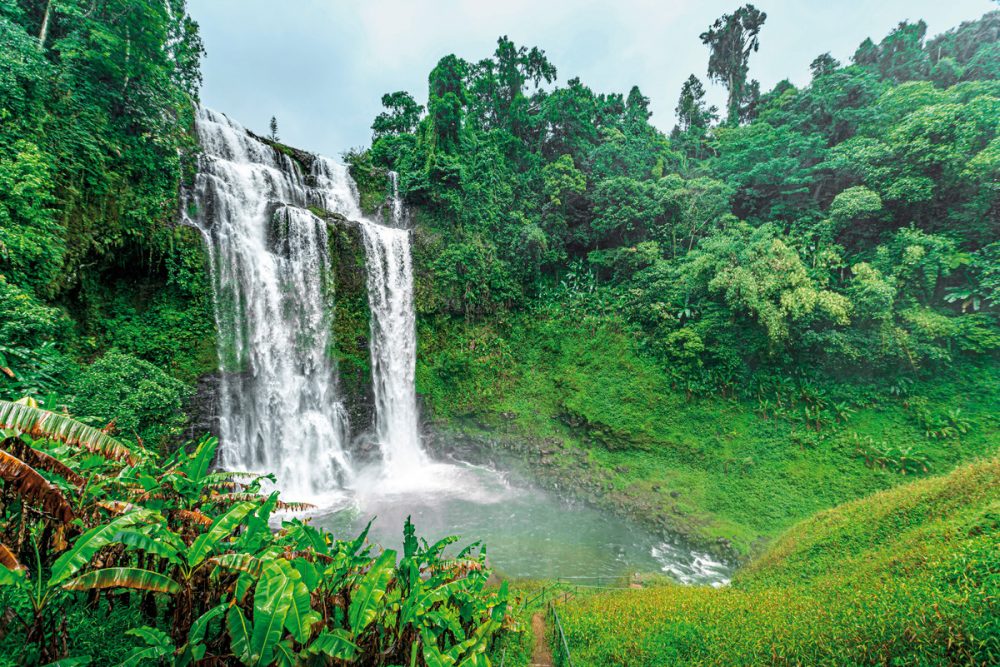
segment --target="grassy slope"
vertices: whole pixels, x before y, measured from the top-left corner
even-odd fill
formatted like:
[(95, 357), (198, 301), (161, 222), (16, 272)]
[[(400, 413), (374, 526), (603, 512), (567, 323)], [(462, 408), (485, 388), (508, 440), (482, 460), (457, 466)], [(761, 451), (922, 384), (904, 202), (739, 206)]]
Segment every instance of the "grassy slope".
[(755, 413), (756, 404), (718, 398), (687, 400), (684, 393), (671, 388), (667, 372), (654, 360), (638, 352), (629, 331), (612, 320), (553, 313), (518, 316), (515, 320), (474, 324), (440, 318), (420, 321), (417, 387), (436, 417), (452, 427), (505, 434), (533, 444), (536, 451), (527, 453), (539, 475), (572, 480), (582, 496), (639, 514), (650, 523), (690, 535), (705, 545), (726, 539), (739, 554), (750, 554), (792, 524), (816, 512), (912, 478), (895, 472), (869, 468), (857, 455), (853, 434), (870, 435), (926, 455), (933, 472), (946, 472), (962, 461), (995, 451), (999, 419), (990, 409), (1000, 402), (1000, 377), (993, 365), (972, 366), (914, 387), (912, 394), (925, 397), (937, 412), (959, 407), (972, 426), (969, 433), (953, 439), (929, 439), (903, 400), (887, 397), (872, 399), (869, 391), (846, 424), (826, 426), (818, 435), (796, 420), (765, 418)]
[(765, 555), (740, 573), (731, 588), (717, 589), (674, 586), (579, 598), (562, 611), (575, 665), (764, 664), (997, 664), (1000, 650), (1000, 458), (961, 467), (949, 475), (922, 480), (821, 513), (786, 532)]

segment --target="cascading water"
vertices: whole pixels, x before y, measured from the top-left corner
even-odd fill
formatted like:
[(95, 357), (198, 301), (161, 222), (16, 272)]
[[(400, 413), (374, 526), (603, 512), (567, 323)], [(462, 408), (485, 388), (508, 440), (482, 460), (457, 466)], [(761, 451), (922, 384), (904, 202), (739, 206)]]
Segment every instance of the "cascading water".
[(399, 177), (398, 173), (391, 170), (388, 174), (391, 189), (390, 208), (390, 222), (392, 227), (400, 228), (405, 224), (404, 215), (405, 211), (403, 202), (399, 192)]
[[(615, 574), (622, 568), (661, 568), (683, 581), (723, 582), (729, 570), (705, 556), (662, 542), (615, 518), (559, 504), (539, 493), (510, 485), (502, 474), (471, 464), (430, 462), (421, 447), (414, 385), (416, 345), (410, 237), (395, 175), (389, 174), (394, 194), (378, 222), (363, 218), (356, 188), (344, 165), (304, 153), (295, 160), (264, 143), (223, 115), (200, 108), (196, 124), (204, 152), (189, 203), (193, 209), (189, 221), (203, 231), (210, 255), (221, 368), (221, 465), (227, 469), (275, 473), (286, 498), (315, 501), (329, 508), (316, 521), (353, 533), (362, 528), (376, 513), (382, 517), (370, 535), (390, 546), (405, 516), (410, 515), (435, 539), (458, 532), (470, 537), (490, 537), (497, 563), (511, 574), (542, 577)], [(313, 205), (357, 221), (365, 246), (371, 323), (370, 349), (376, 410), (375, 429), (384, 464), (355, 473), (346, 446), (349, 430), (330, 353), (333, 284), (326, 223), (309, 210)]]
[(384, 459), (385, 475), (391, 479), (423, 469), (429, 463), (419, 441), (418, 416), (414, 383), (416, 356), (416, 346), (412, 264), (410, 248), (410, 232), (402, 227), (404, 210), (398, 191), (398, 176), (391, 171), (392, 196), (389, 202), (390, 226), (364, 220), (360, 221), (367, 260), (367, 282), (371, 321), (370, 347), (376, 419), (376, 436)]
[(336, 372), (327, 353), (330, 343), (331, 278), (326, 224), (306, 208), (311, 205), (346, 213), (355, 212), (355, 197), (346, 167), (315, 157), (308, 177), (295, 161), (253, 137), (244, 128), (223, 115), (204, 108), (198, 111), (197, 129), (203, 150), (191, 199), (195, 209), (192, 221), (206, 237), (210, 255), (222, 381), (220, 402), (221, 464), (225, 468), (276, 473), (279, 487), (292, 499), (310, 500), (350, 479), (354, 472), (345, 449), (348, 433), (347, 417), (338, 393)]

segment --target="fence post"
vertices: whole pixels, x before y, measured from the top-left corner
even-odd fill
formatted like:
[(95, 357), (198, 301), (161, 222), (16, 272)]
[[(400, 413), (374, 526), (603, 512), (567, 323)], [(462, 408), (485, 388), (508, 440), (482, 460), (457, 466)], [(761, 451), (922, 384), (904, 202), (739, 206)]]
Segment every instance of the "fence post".
[(566, 667), (572, 667), (572, 662), (566, 638), (554, 603), (550, 603), (550, 607), (555, 624), (556, 629), (559, 635), (561, 648), (566, 660)]

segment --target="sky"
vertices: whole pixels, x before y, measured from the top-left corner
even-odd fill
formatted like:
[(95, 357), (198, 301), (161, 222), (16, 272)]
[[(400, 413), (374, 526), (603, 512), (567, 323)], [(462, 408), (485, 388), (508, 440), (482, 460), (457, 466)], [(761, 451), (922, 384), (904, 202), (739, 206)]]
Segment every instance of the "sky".
[[(498, 36), (507, 35), (518, 45), (541, 47), (558, 70), (558, 85), (576, 76), (597, 93), (626, 92), (636, 84), (651, 101), (652, 122), (667, 132), (675, 122), (674, 109), (682, 82), (693, 72), (707, 84), (710, 102), (724, 108), (725, 89), (706, 80), (708, 51), (698, 37), (717, 17), (740, 6), (736, 0), (311, 0), (188, 0), (189, 12), (200, 25), (206, 53), (201, 102), (264, 134), (272, 115), (277, 118), (282, 142), (331, 156), (370, 143), (372, 119), (380, 112), (383, 93), (406, 89), (421, 103), (426, 102), (428, 73), (442, 56), (452, 53), (473, 62), (493, 54)], [(769, 15), (760, 35), (760, 50), (750, 58), (750, 77), (758, 79), (764, 92), (785, 77), (797, 85), (809, 84), (809, 62), (825, 51), (847, 63), (859, 43), (869, 36), (877, 41), (903, 20), (925, 19), (930, 37), (997, 7), (991, 0), (761, 0), (754, 4)]]

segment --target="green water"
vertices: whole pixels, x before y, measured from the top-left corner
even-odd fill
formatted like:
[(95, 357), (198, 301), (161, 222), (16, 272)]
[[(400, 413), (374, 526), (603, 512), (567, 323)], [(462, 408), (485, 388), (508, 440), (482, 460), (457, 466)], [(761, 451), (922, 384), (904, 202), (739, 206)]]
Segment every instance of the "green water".
[(354, 486), (359, 490), (341, 499), (334, 508), (317, 514), (312, 522), (342, 536), (357, 534), (373, 518), (370, 541), (385, 548), (401, 549), (402, 528), (407, 516), (411, 516), (418, 535), (431, 542), (452, 534), (461, 537), (454, 550), (480, 539), (486, 547), (489, 561), (494, 570), (509, 577), (566, 578), (596, 582), (633, 573), (664, 572), (686, 583), (720, 584), (728, 580), (731, 570), (723, 564), (653, 534), (627, 519), (579, 504), (571, 504), (529, 486), (515, 482), (493, 470), (461, 463), (447, 464), (436, 463), (395, 478), (363, 475)]

